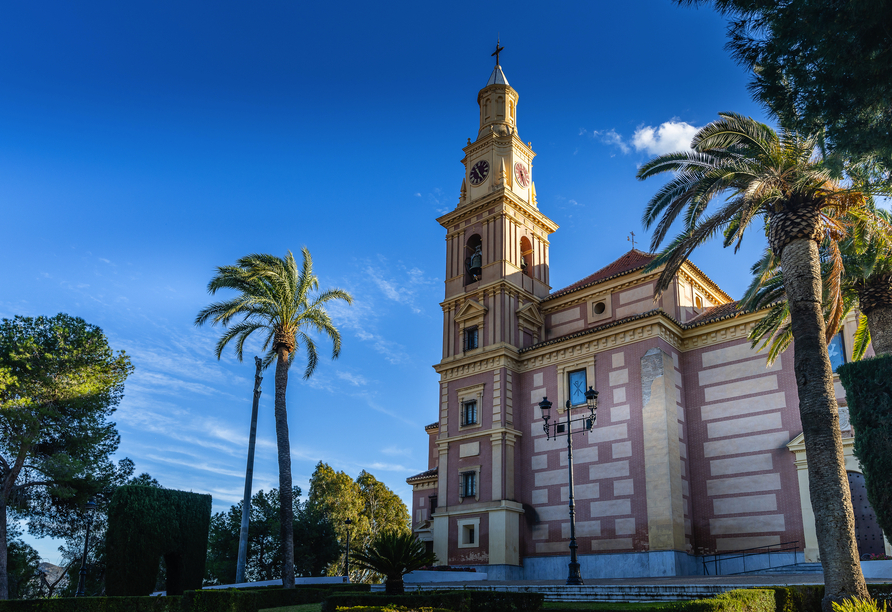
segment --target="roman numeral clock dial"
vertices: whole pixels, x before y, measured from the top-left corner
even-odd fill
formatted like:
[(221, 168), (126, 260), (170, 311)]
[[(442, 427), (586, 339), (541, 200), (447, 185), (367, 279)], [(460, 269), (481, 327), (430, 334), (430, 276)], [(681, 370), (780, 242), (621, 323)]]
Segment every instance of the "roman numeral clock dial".
[(472, 185), (479, 185), (486, 179), (489, 173), (490, 167), (489, 163), (485, 160), (479, 160), (471, 169), (469, 175), (469, 179)]

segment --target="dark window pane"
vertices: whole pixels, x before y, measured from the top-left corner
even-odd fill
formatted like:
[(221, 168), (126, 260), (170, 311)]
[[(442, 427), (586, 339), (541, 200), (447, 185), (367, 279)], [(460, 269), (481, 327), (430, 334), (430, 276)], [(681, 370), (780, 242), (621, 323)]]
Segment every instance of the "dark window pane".
[(577, 370), (568, 374), (568, 380), (570, 392), (571, 405), (586, 404), (585, 394), (586, 388), (586, 370)]

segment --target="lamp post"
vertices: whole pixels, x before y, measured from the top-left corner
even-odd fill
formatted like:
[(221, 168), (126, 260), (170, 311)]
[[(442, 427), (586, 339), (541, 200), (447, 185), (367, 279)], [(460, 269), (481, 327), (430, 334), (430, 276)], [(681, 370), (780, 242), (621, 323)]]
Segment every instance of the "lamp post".
[(343, 572), (343, 576), (349, 581), (349, 565), (350, 543), (350, 536), (351, 532), (350, 527), (352, 524), (352, 520), (348, 518), (343, 522), (347, 527), (347, 533), (346, 550), (344, 568)]
[[(566, 428), (568, 449), (570, 537), (570, 560), (566, 585), (583, 585), (577, 554), (577, 546), (575, 531), (575, 513), (572, 427), (572, 423), (583, 423), (583, 428), (576, 433), (583, 433), (591, 431), (596, 419), (597, 400), (598, 392), (591, 387), (584, 394), (590, 414), (574, 421), (571, 417), (572, 405), (569, 399), (565, 403), (567, 414)], [(552, 403), (545, 396), (539, 405), (545, 423), (543, 427), (549, 440), (553, 434), (556, 439), (559, 429), (559, 417), (553, 424), (549, 424)]]
[(91, 499), (86, 505), (86, 510), (87, 524), (84, 549), (82, 561), (82, 566), (79, 573), (79, 578), (77, 590), (75, 597), (82, 597), (85, 593), (85, 584), (87, 571), (86, 568), (86, 564), (89, 540), (91, 524), (92, 524), (92, 514), (96, 507), (95, 501)]

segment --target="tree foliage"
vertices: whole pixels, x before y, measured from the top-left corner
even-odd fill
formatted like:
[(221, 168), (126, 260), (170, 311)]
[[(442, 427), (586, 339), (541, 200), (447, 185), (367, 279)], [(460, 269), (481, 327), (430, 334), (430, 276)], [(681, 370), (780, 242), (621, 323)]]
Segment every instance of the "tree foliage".
[(9, 584), (9, 599), (30, 599), (39, 595), (40, 585), (38, 575), (38, 567), (40, 563), (40, 556), (35, 549), (20, 539), (21, 532), (13, 522), (8, 525), (7, 540), (7, 549)]
[[(376, 535), (385, 531), (400, 533), (411, 533), (409, 512), (402, 500), (395, 493), (369, 473), (363, 470), (355, 481), (343, 471), (338, 472), (323, 462), (318, 462), (310, 481), (309, 506), (330, 520), (336, 530), (339, 543), (345, 551), (348, 531), (351, 535), (351, 550), (363, 550)], [(351, 580), (355, 582), (376, 582), (378, 578), (370, 569), (352, 568)], [(330, 565), (327, 570), (327, 575), (337, 575), (342, 572), (344, 560), (343, 555), (337, 562)], [(353, 524), (347, 525), (348, 518)]]
[(779, 117), (783, 125), (807, 133), (825, 134), (828, 146), (837, 156), (878, 175), (886, 182), (892, 182), (892, 30), (892, 3), (887, 1), (859, 0), (674, 0), (681, 5), (711, 5), (729, 18), (727, 47), (736, 60), (753, 72), (750, 87), (754, 97)]
[[(252, 497), (250, 516), (245, 580), (250, 581), (263, 581), (281, 578), (281, 566), (279, 512), (279, 496), (277, 488), (266, 493), (261, 490)], [(295, 545), (294, 566), (296, 575), (306, 577), (323, 575), (328, 565), (338, 558), (341, 552), (334, 529), (330, 521), (305, 503), (300, 502), (301, 489), (296, 486), (293, 491), (294, 537)], [(210, 584), (233, 584), (236, 577), (236, 567), (242, 510), (242, 502), (225, 511), (215, 514), (211, 519), (206, 581)]]
[(41, 516), (78, 510), (114, 476), (115, 468), (108, 456), (117, 449), (119, 439), (114, 424), (108, 420), (123, 397), (124, 383), (133, 368), (126, 354), (111, 350), (101, 329), (75, 317), (61, 314), (52, 317), (17, 317), (0, 321), (0, 600), (7, 597), (6, 548), (7, 509), (19, 515), (33, 517), (39, 526)]

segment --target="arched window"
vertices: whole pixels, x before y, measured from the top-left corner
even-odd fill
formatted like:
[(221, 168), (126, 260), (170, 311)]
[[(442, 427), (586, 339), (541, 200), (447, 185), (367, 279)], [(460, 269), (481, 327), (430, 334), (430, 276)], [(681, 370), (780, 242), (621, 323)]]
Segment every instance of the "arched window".
[(474, 234), (468, 240), (466, 244), (466, 257), (465, 261), (466, 273), (466, 279), (465, 284), (468, 284), (479, 281), (482, 275), (482, 269), (483, 265), (482, 258), (482, 239), (478, 234)]
[(525, 236), (520, 239), (521, 267), (523, 274), (531, 278), (533, 277), (533, 249), (530, 240)]

